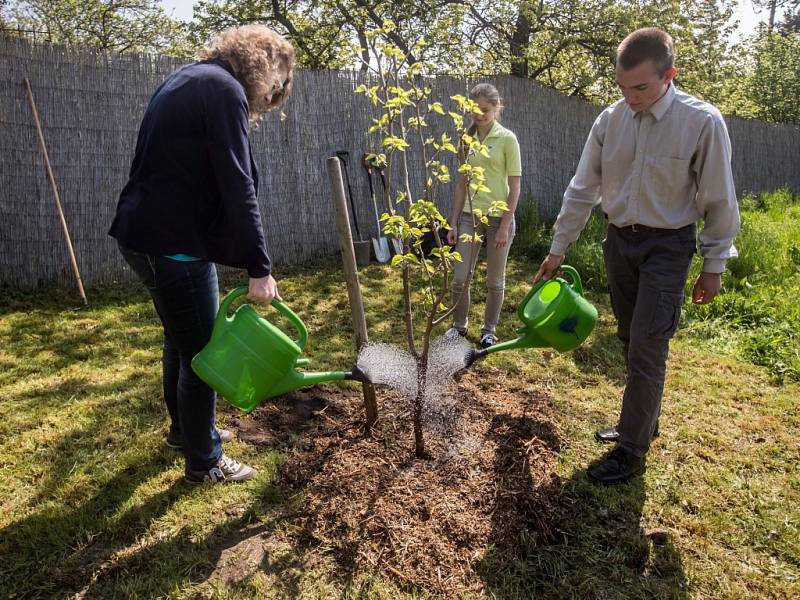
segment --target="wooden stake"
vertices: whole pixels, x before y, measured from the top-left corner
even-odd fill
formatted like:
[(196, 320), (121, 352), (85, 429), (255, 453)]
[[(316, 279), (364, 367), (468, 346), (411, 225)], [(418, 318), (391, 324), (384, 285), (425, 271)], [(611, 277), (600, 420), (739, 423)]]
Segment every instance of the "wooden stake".
[[(336, 213), (336, 223), (342, 256), (351, 311), (351, 316), (355, 333), (357, 352), (368, 340), (366, 322), (358, 275), (344, 187), (340, 165), (340, 161), (335, 157), (329, 157), (327, 161), (327, 167)], [(364, 401), (366, 416), (366, 429), (370, 429), (377, 419), (377, 407), (374, 386), (364, 381), (363, 386)]]
[(24, 78), (23, 82), (26, 88), (27, 95), (34, 118), (39, 140), (44, 157), (47, 172), (53, 193), (58, 214), (66, 242), (72, 269), (76, 279), (80, 295), (85, 305), (89, 305), (87, 299), (79, 271), (70, 236), (62, 208), (59, 194), (53, 172), (51, 166), (46, 144), (44, 138), (36, 105), (28, 78)]

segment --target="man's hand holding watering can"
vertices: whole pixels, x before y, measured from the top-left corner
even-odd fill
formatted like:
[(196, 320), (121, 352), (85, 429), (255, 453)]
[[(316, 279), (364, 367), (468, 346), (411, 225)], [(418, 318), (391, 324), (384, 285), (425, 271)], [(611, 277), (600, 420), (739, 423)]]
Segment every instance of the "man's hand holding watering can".
[(542, 279), (551, 279), (556, 273), (558, 269), (562, 264), (565, 257), (562, 255), (548, 254), (541, 264), (533, 280), (534, 285)]
[(277, 281), (270, 275), (259, 278), (249, 278), (249, 289), (247, 298), (256, 302), (268, 304), (275, 298), (282, 300), (277, 287)]

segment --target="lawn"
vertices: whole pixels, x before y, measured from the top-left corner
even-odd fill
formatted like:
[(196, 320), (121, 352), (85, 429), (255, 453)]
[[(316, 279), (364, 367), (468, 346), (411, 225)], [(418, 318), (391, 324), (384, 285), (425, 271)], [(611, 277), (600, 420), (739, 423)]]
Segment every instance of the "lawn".
[[(262, 476), (245, 485), (190, 487), (182, 482), (182, 457), (163, 445), (166, 427), (159, 382), (159, 326), (149, 301), (141, 287), (89, 289), (90, 307), (80, 310), (72, 292), (26, 293), (3, 290), (0, 312), (0, 443), (4, 457), (0, 487), (0, 576), (5, 597), (422, 598), (456, 595), (383, 566), (340, 569), (338, 540), (317, 538), (297, 524), (311, 493), (285, 484), (316, 421), (328, 418), (315, 412), (273, 444), (250, 443), (244, 434), (254, 419), (220, 403), (220, 421), (243, 434), (226, 448), (231, 455), (259, 466)], [(598, 328), (584, 347), (566, 356), (538, 350), (499, 353), (475, 368), (474, 379), (499, 382), (534, 395), (553, 423), (553, 477), (533, 490), (551, 508), (539, 516), (547, 535), (524, 529), (513, 548), (486, 545), (468, 565), (480, 589), (463, 597), (666, 598), (787, 598), (800, 596), (800, 449), (796, 438), (800, 425), (800, 385), (771, 368), (746, 362), (734, 343), (723, 343), (701, 324), (719, 316), (712, 310), (692, 317), (673, 344), (659, 440), (655, 443), (645, 475), (625, 485), (603, 488), (589, 484), (583, 469), (602, 452), (591, 433), (616, 418), (624, 373), (606, 295), (589, 293), (601, 312)], [(333, 263), (313, 269), (285, 270), (278, 274), (283, 298), (306, 320), (310, 334), (308, 353), (316, 369), (345, 368), (355, 359), (343, 273)], [(360, 272), (371, 338), (386, 341), (401, 340), (398, 288), (389, 266), (373, 265)], [(519, 255), (511, 261), (500, 338), (513, 335), (515, 306), (527, 290), (534, 263)], [(350, 439), (360, 441), (356, 383), (323, 385), (323, 392), (342, 395), (354, 408)], [(274, 416), (291, 410), (290, 402), (281, 398), (263, 408)], [(382, 414), (391, 415), (390, 395), (378, 392)], [(473, 305), (473, 319), (480, 320), (481, 292)], [(222, 288), (229, 289), (237, 282), (227, 277)]]

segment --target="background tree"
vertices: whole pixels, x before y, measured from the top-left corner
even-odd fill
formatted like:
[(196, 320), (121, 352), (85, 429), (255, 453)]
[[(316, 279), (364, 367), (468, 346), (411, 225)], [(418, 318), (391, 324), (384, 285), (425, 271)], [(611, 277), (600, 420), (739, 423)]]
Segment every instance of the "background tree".
[(154, 52), (182, 56), (190, 54), (183, 25), (166, 15), (158, 0), (10, 0), (5, 10), (9, 24), (30, 30), (46, 33), (51, 41), (71, 46), (87, 46), (107, 51), (122, 52)]
[[(422, 59), (434, 72), (478, 76), (506, 73), (529, 78), (564, 93), (604, 104), (617, 96), (613, 66), (613, 53), (620, 40), (634, 28), (654, 24), (671, 32), (681, 45), (679, 57), (689, 68), (683, 70), (692, 92), (715, 98), (725, 74), (709, 65), (724, 55), (731, 27), (727, 26), (733, 0), (644, 0), (622, 3), (611, 0), (205, 0), (196, 5), (194, 33), (198, 42), (221, 28), (255, 21), (267, 23), (292, 40), (298, 50), (298, 65), (311, 68), (339, 68), (353, 65), (350, 57), (354, 48), (366, 48), (366, 35), (388, 19), (395, 23), (395, 29), (387, 34), (392, 45), (404, 52), (410, 65)], [(365, 71), (371, 57), (362, 50), (360, 68)], [(691, 78), (694, 67), (702, 67), (702, 74)], [(426, 45), (414, 46), (420, 39)]]
[(337, 8), (337, 2), (326, 0), (303, 1), (299, 0), (205, 0), (195, 4), (194, 15), (195, 19), (191, 26), (191, 33), (196, 46), (218, 31), (230, 27), (255, 22), (267, 24), (288, 38), (295, 45), (297, 65), (303, 68), (321, 69), (326, 68), (342, 68), (348, 66), (348, 57), (356, 43), (352, 35), (352, 28), (347, 18), (356, 20), (350, 13), (346, 15)]
[(759, 8), (766, 9), (769, 15), (768, 20), (767, 29), (769, 33), (774, 32), (776, 16), (779, 8), (785, 8), (789, 14), (800, 5), (800, 1), (796, 0), (751, 0), (754, 7)]
[[(427, 2), (372, 0), (203, 0), (195, 6), (195, 22), (191, 29), (197, 41), (204, 39), (214, 32), (227, 27), (253, 22), (261, 22), (269, 25), (292, 41), (296, 48), (298, 65), (307, 68), (338, 68), (353, 66), (354, 49), (362, 48), (360, 67), (365, 72), (371, 58), (367, 50), (367, 33), (381, 27), (385, 19), (392, 19), (396, 28), (387, 34), (392, 44), (406, 54), (409, 65), (418, 62), (420, 47), (414, 44), (422, 38), (429, 44), (430, 56), (456, 50), (447, 40), (446, 29), (457, 25), (457, 16), (465, 11), (459, 0), (434, 0)], [(435, 50), (431, 44), (434, 38), (438, 44)]]
[(775, 32), (770, 33), (767, 27), (762, 27), (755, 35), (745, 41), (737, 47), (738, 54), (742, 57), (738, 63), (737, 75), (732, 80), (721, 107), (726, 113), (769, 121), (800, 125), (800, 104), (797, 100), (800, 96), (800, 32), (778, 28)]
[(786, 8), (782, 21), (776, 25), (781, 32), (789, 32), (800, 33), (800, 1), (796, 0), (792, 6)]
[(686, 22), (675, 34), (676, 65), (678, 69), (676, 85), (690, 93), (697, 95), (717, 106), (725, 99), (730, 80), (736, 76), (735, 56), (728, 41), (732, 38), (738, 23), (731, 20), (736, 6), (736, 0), (695, 0), (684, 4), (683, 9)]

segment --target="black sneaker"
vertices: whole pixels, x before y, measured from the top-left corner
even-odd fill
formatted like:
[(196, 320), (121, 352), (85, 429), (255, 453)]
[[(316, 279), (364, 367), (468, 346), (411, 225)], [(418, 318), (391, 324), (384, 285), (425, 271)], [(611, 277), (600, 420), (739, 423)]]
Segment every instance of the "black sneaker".
[[(166, 446), (174, 449), (181, 450), (183, 446), (183, 439), (181, 434), (176, 434), (169, 432), (166, 437), (165, 442)], [(218, 429), (218, 433), (220, 437), (221, 442), (225, 443), (231, 441), (234, 437), (233, 432), (225, 429)]]
[(489, 348), (497, 343), (497, 338), (493, 334), (489, 333), (484, 333), (480, 339), (479, 344), (480, 348)]
[[(594, 435), (596, 441), (604, 443), (617, 443), (619, 440), (619, 433), (616, 426), (596, 431)], [(653, 438), (658, 438), (660, 434), (659, 431), (659, 423), (657, 422), (653, 434)]]
[(185, 482), (192, 484), (198, 484), (206, 482), (216, 483), (229, 482), (242, 482), (250, 480), (257, 476), (257, 471), (253, 468), (228, 457), (223, 454), (216, 465), (207, 470), (194, 471), (194, 470), (185, 469)]

